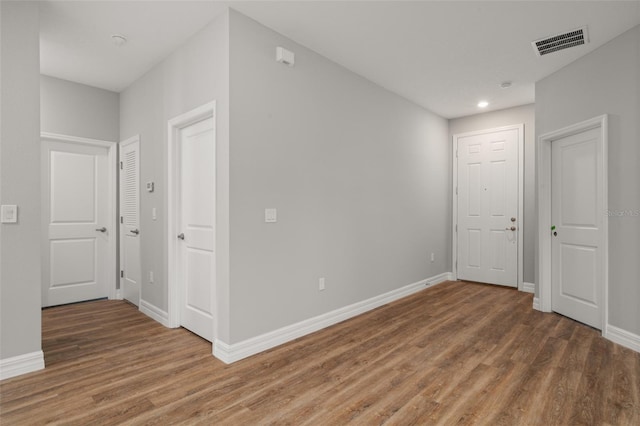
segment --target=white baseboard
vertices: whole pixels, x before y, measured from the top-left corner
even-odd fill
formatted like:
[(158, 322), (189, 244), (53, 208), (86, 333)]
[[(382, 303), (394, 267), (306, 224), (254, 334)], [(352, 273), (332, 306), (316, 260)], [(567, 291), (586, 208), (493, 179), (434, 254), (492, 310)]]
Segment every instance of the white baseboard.
[(640, 336), (635, 334), (611, 325), (607, 323), (605, 330), (604, 337), (607, 339), (626, 347), (640, 353)]
[(451, 280), (453, 274), (449, 272), (432, 277), (371, 298), (279, 329), (233, 344), (228, 344), (216, 339), (214, 343), (213, 353), (215, 357), (228, 364), (232, 363), (322, 329), (407, 296), (429, 287)]
[(539, 298), (538, 297), (534, 297), (533, 302), (533, 309), (538, 311), (542, 311)]
[(533, 283), (523, 282), (522, 291), (525, 292), (531, 293), (535, 293), (535, 284)]
[(45, 368), (43, 351), (38, 351), (0, 360), (0, 380), (6, 379), (20, 375), (40, 370)]
[(140, 299), (140, 303), (139, 310), (143, 313), (166, 327), (170, 328), (169, 323), (168, 313), (164, 311), (152, 304), (144, 300)]
[(451, 272), (446, 272), (441, 274), (440, 274), (422, 281), (420, 282), (426, 282), (426, 286), (430, 287), (436, 285), (440, 284), (447, 281), (453, 281), (453, 273)]

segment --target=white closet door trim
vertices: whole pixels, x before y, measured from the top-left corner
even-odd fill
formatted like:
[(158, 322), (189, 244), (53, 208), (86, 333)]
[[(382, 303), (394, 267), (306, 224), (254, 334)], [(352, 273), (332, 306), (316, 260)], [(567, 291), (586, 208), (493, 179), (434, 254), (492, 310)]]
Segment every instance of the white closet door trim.
[[(119, 169), (120, 203), (119, 208), (120, 217), (124, 219), (124, 223), (119, 222), (120, 232), (119, 231), (120, 263), (119, 282), (120, 284), (118, 298), (125, 299), (126, 295), (125, 287), (128, 272), (124, 268), (127, 253), (124, 247), (127, 229), (126, 217), (125, 212), (126, 208), (125, 203), (126, 196), (124, 188), (125, 184), (122, 180), (124, 169)], [(136, 157), (135, 183), (134, 188), (136, 200), (135, 211), (137, 222), (135, 226), (140, 230), (141, 220), (141, 203), (140, 180), (140, 143), (141, 139), (139, 134), (127, 139), (119, 143), (119, 155), (122, 155), (127, 146), (134, 145), (137, 158)], [(138, 293), (137, 304), (140, 307), (142, 288), (141, 250), (140, 235), (137, 235), (137, 250), (138, 270), (141, 272), (137, 278)], [(125, 161), (121, 157), (120, 162)], [(123, 277), (123, 270), (125, 275)]]
[[(538, 267), (539, 309), (544, 312), (551, 312), (552, 274), (551, 239), (551, 175), (552, 141), (563, 138), (592, 129), (599, 128), (601, 133), (602, 143), (603, 193), (601, 209), (603, 216), (608, 209), (608, 116), (605, 114), (555, 131), (544, 134), (538, 137), (537, 151), (538, 203)], [(604, 284), (603, 289), (602, 329), (604, 334), (608, 324), (609, 253), (608, 246), (608, 219), (605, 214), (602, 226), (601, 246), (604, 254), (603, 265)]]
[[(212, 101), (169, 120), (167, 129), (168, 143), (167, 168), (168, 172), (167, 193), (167, 203), (168, 233), (167, 237), (168, 257), (168, 321), (169, 327), (175, 328), (180, 326), (180, 287), (178, 281), (176, 260), (178, 251), (177, 240), (178, 227), (177, 220), (178, 215), (176, 211), (176, 195), (179, 189), (177, 176), (179, 165), (179, 156), (177, 152), (180, 130), (196, 122), (215, 116), (216, 110), (216, 102)], [(216, 336), (217, 324), (214, 324), (214, 340)], [(214, 285), (213, 297), (216, 301), (216, 289)]]
[[(117, 150), (118, 142), (100, 140), (45, 132), (41, 132), (41, 141), (46, 140), (97, 146), (108, 148), (108, 201), (107, 224), (108, 229), (117, 229), (117, 213), (116, 209), (117, 189)], [(117, 264), (116, 260), (117, 246), (117, 238), (110, 238), (107, 247), (108, 252), (107, 263), (107, 279), (108, 295), (109, 299), (115, 299), (117, 295)]]

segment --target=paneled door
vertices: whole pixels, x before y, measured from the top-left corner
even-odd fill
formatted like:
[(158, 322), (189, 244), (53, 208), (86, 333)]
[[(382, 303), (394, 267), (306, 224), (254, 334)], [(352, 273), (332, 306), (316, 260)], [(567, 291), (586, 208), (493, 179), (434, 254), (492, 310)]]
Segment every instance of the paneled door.
[(519, 194), (519, 134), (521, 127), (507, 128), (456, 136), (455, 156), (457, 154), (457, 186), (455, 193), (457, 208), (457, 228), (455, 234), (456, 242), (457, 278), (460, 279), (516, 287), (518, 282)]
[(214, 338), (215, 251), (215, 124), (213, 116), (193, 116), (197, 111), (178, 117), (170, 122), (170, 147), (173, 147), (172, 156), (173, 191), (172, 196), (175, 234), (172, 243), (175, 269), (170, 286), (178, 297), (179, 325), (210, 341)]
[(140, 248), (140, 180), (139, 176), (140, 162), (140, 148), (139, 137), (135, 136), (120, 143), (120, 270), (120, 285), (123, 298), (137, 306), (140, 304), (141, 281)]
[(111, 287), (115, 288), (115, 256), (111, 253), (116, 236), (112, 207), (115, 203), (109, 198), (115, 195), (110, 178), (116, 174), (108, 168), (116, 165), (110, 163), (110, 148), (101, 144), (86, 143), (78, 138), (69, 137), (67, 142), (61, 137), (42, 137), (42, 155), (43, 245), (42, 282), (42, 306), (51, 306), (108, 297), (112, 294)]
[(551, 200), (552, 236), (551, 242), (552, 258), (552, 310), (575, 319), (598, 329), (602, 329), (602, 288), (604, 280), (604, 267), (602, 241), (602, 231), (605, 212), (599, 209), (604, 203), (602, 198), (604, 191), (601, 128), (596, 128), (552, 141), (552, 196)]

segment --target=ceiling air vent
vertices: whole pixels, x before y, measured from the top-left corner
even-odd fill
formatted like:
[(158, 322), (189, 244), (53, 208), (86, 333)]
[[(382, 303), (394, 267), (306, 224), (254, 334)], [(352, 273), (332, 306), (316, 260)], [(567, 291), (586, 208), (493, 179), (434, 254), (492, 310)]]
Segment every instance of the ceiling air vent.
[(565, 33), (552, 36), (532, 42), (532, 45), (537, 55), (541, 56), (558, 51), (585, 44), (589, 42), (588, 37), (587, 28), (586, 26)]

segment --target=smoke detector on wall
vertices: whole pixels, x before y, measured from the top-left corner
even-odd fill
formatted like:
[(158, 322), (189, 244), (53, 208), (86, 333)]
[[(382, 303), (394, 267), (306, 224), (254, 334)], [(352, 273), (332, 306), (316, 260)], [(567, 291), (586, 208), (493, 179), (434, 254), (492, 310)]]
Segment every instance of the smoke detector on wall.
[(587, 28), (587, 26), (586, 26), (560, 34), (553, 35), (545, 38), (533, 41), (532, 45), (537, 55), (540, 56), (577, 46), (589, 43)]
[(290, 67), (293, 67), (295, 63), (295, 55), (293, 52), (286, 49), (282, 47), (278, 46), (276, 49), (276, 61), (284, 64)]

